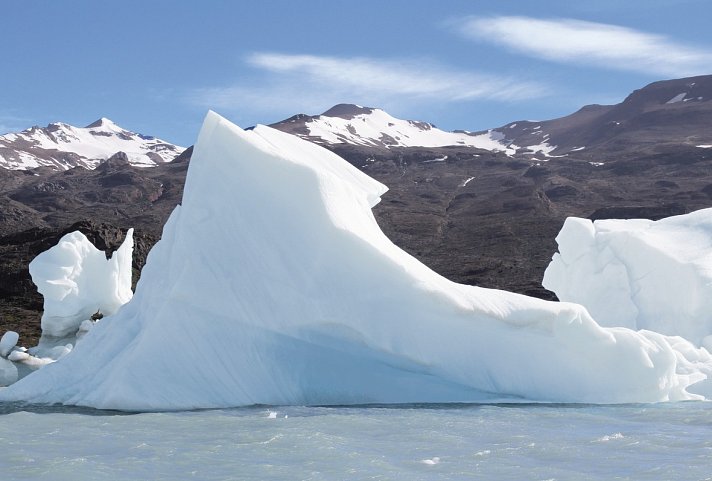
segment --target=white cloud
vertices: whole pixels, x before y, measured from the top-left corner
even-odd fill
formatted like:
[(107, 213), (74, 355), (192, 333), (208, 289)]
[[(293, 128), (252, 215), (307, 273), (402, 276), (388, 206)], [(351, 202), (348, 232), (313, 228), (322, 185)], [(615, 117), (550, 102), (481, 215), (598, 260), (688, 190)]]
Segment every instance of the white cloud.
[(621, 26), (570, 19), (540, 19), (517, 16), (500, 16), (483, 18), (469, 17), (454, 23), (459, 33), (469, 38), (501, 45), (519, 53), (551, 61), (582, 64), (600, 67), (673, 76), (683, 76), (708, 73), (712, 62), (712, 52), (676, 42), (665, 36), (648, 33)]
[(487, 99), (501, 101), (512, 101), (543, 96), (545, 88), (537, 83), (453, 69), (430, 61), (386, 60), (362, 57), (349, 58), (309, 55), (294, 55), (275, 53), (254, 53), (246, 58), (246, 63), (260, 73), (249, 82), (245, 80), (229, 86), (198, 89), (190, 93), (190, 101), (210, 108), (250, 110), (266, 112), (318, 112), (337, 103), (347, 102), (387, 108), (396, 105), (433, 102), (445, 103)]

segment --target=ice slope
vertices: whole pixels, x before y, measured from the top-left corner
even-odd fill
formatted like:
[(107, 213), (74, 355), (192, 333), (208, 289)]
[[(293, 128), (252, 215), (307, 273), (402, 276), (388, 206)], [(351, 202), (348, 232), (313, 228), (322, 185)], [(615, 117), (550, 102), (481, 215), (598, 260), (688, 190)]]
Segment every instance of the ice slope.
[(555, 254), (545, 273), (543, 285), (556, 293), (559, 299), (583, 304), (601, 325), (651, 330), (669, 335), (679, 335), (699, 346), (703, 344), (712, 350), (712, 335), (712, 209), (704, 209), (692, 213), (653, 221), (640, 219), (632, 220), (600, 220), (593, 222), (586, 219), (568, 218), (557, 238), (559, 253)]
[(28, 266), (33, 281), (44, 298), (44, 310), (41, 322), (43, 338), (63, 338), (76, 333), (81, 323), (98, 311), (105, 315), (112, 315), (124, 304), (130, 300), (133, 294), (131, 289), (132, 277), (133, 229), (129, 229), (125, 240), (109, 259), (89, 241), (85, 235), (78, 231), (67, 234), (61, 238), (57, 245), (38, 255)]
[(141, 135), (124, 129), (108, 119), (103, 118), (84, 128), (79, 128), (63, 123), (53, 123), (44, 128), (36, 127), (20, 132), (0, 136), (0, 167), (16, 170), (24, 170), (44, 166), (49, 166), (59, 170), (64, 170), (77, 166), (93, 169), (103, 160), (107, 159), (119, 151), (126, 153), (130, 163), (137, 166), (153, 166), (159, 163), (171, 161), (185, 149), (154, 137)]
[(548, 302), (511, 293), (456, 284), (440, 276), (388, 241), (370, 212), (387, 188), (321, 147), (264, 126), (246, 132), (211, 111), (204, 122), (189, 169), (182, 205), (176, 208), (165, 227), (161, 241), (151, 250), (134, 298), (115, 315), (100, 322), (70, 354), (0, 392), (0, 399), (60, 403), (129, 410), (170, 410), (264, 404), (331, 404), (473, 401), (645, 402), (699, 398), (685, 390), (694, 382), (704, 379), (712, 360), (706, 350), (697, 350), (682, 339), (620, 328), (606, 329), (598, 326), (583, 307), (573, 304)]

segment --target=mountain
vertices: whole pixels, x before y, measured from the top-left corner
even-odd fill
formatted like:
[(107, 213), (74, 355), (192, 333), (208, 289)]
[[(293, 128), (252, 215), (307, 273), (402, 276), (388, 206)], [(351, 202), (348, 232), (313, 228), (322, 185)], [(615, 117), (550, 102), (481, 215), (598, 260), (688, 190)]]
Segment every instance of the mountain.
[(154, 166), (161, 163), (169, 162), (182, 152), (185, 148), (164, 141), (155, 137), (143, 135), (126, 130), (104, 117), (83, 128), (79, 128), (63, 123), (52, 123), (43, 128), (36, 126), (18, 133), (11, 133), (0, 136), (0, 167), (16, 170), (25, 170), (45, 166), (58, 170), (65, 170), (77, 166), (93, 169), (101, 162), (120, 152), (125, 153), (130, 164), (138, 166)]
[[(399, 120), (378, 109), (341, 104), (318, 116), (297, 115), (271, 126), (295, 134), (335, 152), (362, 171), (390, 188), (373, 211), (380, 226), (393, 242), (442, 275), (456, 282), (503, 289), (549, 299), (555, 296), (541, 286), (544, 271), (557, 247), (554, 240), (568, 215), (594, 219), (642, 217), (656, 219), (712, 206), (712, 140), (709, 127), (712, 123), (712, 76), (656, 82), (635, 92), (618, 105), (585, 107), (566, 117), (536, 123), (520, 121), (479, 133), (445, 132), (425, 122)], [(25, 170), (0, 169), (0, 318), (0, 330), (32, 322), (38, 333), (41, 302), (29, 279), (27, 265), (32, 258), (76, 226), (91, 239), (113, 246), (113, 239), (122, 239), (127, 228), (134, 227), (137, 245), (134, 267), (138, 274), (149, 248), (161, 235), (162, 226), (181, 196), (191, 153), (190, 147), (174, 160), (148, 169), (132, 165), (129, 153), (113, 155), (93, 170), (77, 167), (64, 170), (43, 167)]]
[(465, 131), (446, 132), (427, 122), (411, 120), (401, 120), (380, 109), (350, 104), (339, 104), (319, 115), (313, 116), (299, 114), (269, 126), (324, 146), (347, 145), (355, 145), (381, 149), (390, 149), (402, 147), (425, 147), (429, 148), (450, 146), (467, 147), (493, 152), (503, 152), (509, 155), (515, 154), (518, 150), (522, 153), (548, 153), (550, 147), (544, 140), (537, 145), (531, 144), (526, 147), (520, 147), (514, 143), (505, 139), (505, 135), (498, 131), (492, 130), (476, 133)]
[(587, 105), (571, 115), (556, 119), (540, 121), (518, 120), (500, 127), (477, 132), (462, 130), (447, 133), (426, 122), (397, 119), (380, 109), (348, 104), (336, 105), (320, 115), (312, 116), (299, 114), (270, 126), (328, 147), (351, 145), (379, 148), (465, 146), (495, 152), (502, 152), (513, 158), (537, 158), (544, 161), (556, 155), (596, 161), (599, 155), (621, 154), (639, 158), (642, 153), (653, 155), (674, 150), (686, 155), (705, 155), (699, 149), (712, 148), (712, 130), (707, 127), (712, 123), (712, 76), (698, 76), (689, 78), (659, 81), (633, 92), (619, 105)]
[(593, 159), (601, 155), (621, 154), (630, 157), (668, 153), (672, 150), (695, 157), (702, 149), (712, 147), (712, 129), (708, 129), (712, 122), (712, 75), (655, 82), (630, 94), (623, 102), (615, 105), (589, 105), (568, 116), (546, 121), (516, 121), (490, 131), (491, 135), (499, 136), (502, 143), (529, 146), (537, 144), (544, 140), (553, 147), (551, 154)]

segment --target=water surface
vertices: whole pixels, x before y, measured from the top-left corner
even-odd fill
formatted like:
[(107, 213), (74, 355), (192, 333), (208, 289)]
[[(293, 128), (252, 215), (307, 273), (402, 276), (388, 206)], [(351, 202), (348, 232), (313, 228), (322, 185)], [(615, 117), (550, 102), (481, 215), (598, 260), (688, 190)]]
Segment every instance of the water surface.
[(5, 479), (80, 480), (186, 480), (436, 480), (440, 479), (527, 480), (712, 480), (712, 403), (691, 402), (671, 404), (608, 406), (562, 405), (445, 405), (374, 407), (262, 407), (186, 412), (132, 414), (76, 408), (25, 406), (16, 404), (0, 404), (0, 476)]

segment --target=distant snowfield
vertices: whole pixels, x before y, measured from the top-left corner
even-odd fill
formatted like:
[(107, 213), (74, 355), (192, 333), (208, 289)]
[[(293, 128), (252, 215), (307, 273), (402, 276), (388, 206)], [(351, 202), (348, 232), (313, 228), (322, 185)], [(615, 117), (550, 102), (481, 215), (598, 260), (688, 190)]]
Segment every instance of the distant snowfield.
[(321, 115), (311, 119), (305, 123), (308, 133), (304, 138), (318, 143), (337, 144), (350, 144), (368, 146), (401, 147), (435, 147), (460, 146), (477, 148), (494, 152), (502, 152), (510, 156), (520, 152), (549, 156), (556, 146), (547, 143), (548, 138), (535, 145), (521, 147), (507, 140), (505, 134), (497, 130), (492, 130), (482, 133), (473, 133), (464, 131), (448, 132), (439, 129), (429, 123), (398, 119), (380, 109), (359, 108), (367, 112), (355, 115), (351, 118)]
[(63, 123), (53, 123), (44, 128), (34, 127), (18, 133), (11, 133), (0, 136), (0, 167), (16, 170), (24, 170), (44, 166), (65, 170), (77, 165), (91, 169), (118, 152), (124, 152), (133, 166), (148, 167), (171, 161), (185, 149), (154, 137), (145, 136), (123, 129), (108, 119), (103, 118), (85, 128), (76, 127)]
[(378, 226), (371, 211), (387, 188), (322, 147), (264, 126), (246, 132), (211, 111), (205, 120), (190, 163), (183, 199), (166, 224), (162, 238), (149, 255), (134, 297), (117, 312), (94, 326), (72, 352), (0, 392), (0, 400), (69, 404), (137, 411), (173, 410), (250, 405), (311, 405), (428, 402), (549, 402), (626, 403), (702, 399), (712, 393), (707, 377), (712, 371), (712, 355), (683, 338), (618, 327), (601, 327), (582, 305), (545, 301), (507, 292), (456, 284), (435, 273), (389, 241)]
[(370, 113), (357, 115), (351, 119), (345, 119), (337, 117), (322, 117), (311, 120), (306, 124), (310, 136), (319, 138), (328, 143), (350, 143), (360, 145), (380, 145), (384, 143), (391, 146), (408, 147), (418, 146), (423, 147), (436, 147), (460, 145), (480, 148), (488, 150), (514, 153), (514, 150), (501, 142), (497, 132), (475, 135), (464, 133), (445, 132), (426, 123), (398, 119), (379, 109), (373, 109)]

